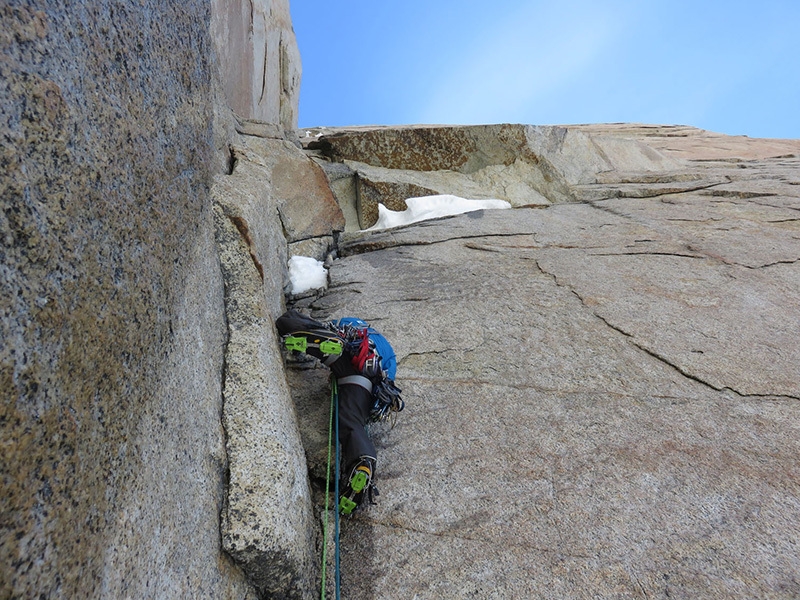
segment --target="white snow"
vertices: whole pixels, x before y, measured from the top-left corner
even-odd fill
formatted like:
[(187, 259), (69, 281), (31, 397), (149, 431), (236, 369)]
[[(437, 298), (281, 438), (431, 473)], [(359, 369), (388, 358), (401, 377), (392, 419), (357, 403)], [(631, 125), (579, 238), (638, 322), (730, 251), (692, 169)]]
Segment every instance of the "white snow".
[[(368, 230), (375, 230), (391, 228), (433, 218), (455, 215), (482, 209), (506, 209), (512, 206), (506, 201), (495, 199), (476, 200), (466, 199), (451, 195), (435, 195), (406, 199), (407, 211), (392, 211), (379, 204), (379, 220)], [(311, 257), (295, 256), (288, 261), (289, 275), (291, 281), (293, 294), (298, 294), (314, 289), (326, 288), (327, 284), (327, 271), (322, 262)]]
[(483, 209), (504, 209), (511, 208), (510, 203), (504, 200), (492, 199), (479, 200), (462, 198), (452, 195), (434, 195), (425, 197), (407, 198), (406, 203), (408, 208), (404, 211), (391, 211), (381, 204), (378, 205), (379, 218), (375, 225), (367, 229), (367, 231), (385, 229), (405, 225), (420, 221), (439, 217), (455, 215)]
[(327, 271), (321, 262), (311, 257), (301, 256), (294, 256), (288, 260), (289, 275), (292, 286), (292, 294), (299, 294), (309, 290), (323, 288), (327, 287)]

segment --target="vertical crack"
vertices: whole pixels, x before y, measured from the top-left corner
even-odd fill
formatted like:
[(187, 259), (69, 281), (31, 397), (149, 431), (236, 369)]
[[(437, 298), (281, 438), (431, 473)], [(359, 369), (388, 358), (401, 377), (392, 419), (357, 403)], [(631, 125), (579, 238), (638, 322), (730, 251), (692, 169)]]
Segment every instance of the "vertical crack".
[(254, 244), (247, 224), (245, 220), (238, 216), (230, 216), (228, 217), (236, 227), (247, 245), (250, 256), (257, 270), (263, 283), (264, 280), (264, 269), (257, 257), (254, 250)]

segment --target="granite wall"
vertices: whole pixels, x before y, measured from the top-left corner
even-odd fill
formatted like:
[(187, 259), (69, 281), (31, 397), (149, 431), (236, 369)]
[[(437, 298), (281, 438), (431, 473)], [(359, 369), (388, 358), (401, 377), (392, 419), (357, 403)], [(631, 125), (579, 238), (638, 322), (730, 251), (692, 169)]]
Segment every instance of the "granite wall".
[(227, 103), (239, 117), (279, 125), (285, 130), (296, 130), (301, 61), (292, 26), (288, 0), (212, 0), (211, 34), (216, 43), (216, 52), (220, 66), (221, 81)]
[[(222, 421), (225, 350), (228, 339), (223, 280), (215, 234), (211, 189), (213, 176), (229, 166), (235, 122), (229, 106), (269, 121), (278, 130), (295, 128), (299, 68), (293, 36), (270, 20), (273, 14), (288, 16), (287, 1), (257, 3), (269, 54), (277, 47), (279, 61), (261, 60), (262, 71), (239, 82), (217, 76), (216, 59), (236, 60), (217, 51), (243, 32), (230, 15), (242, 7), (232, 2), (95, 0), (78, 4), (40, 1), (0, 3), (0, 287), (0, 597), (254, 597), (260, 592), (221, 548), (219, 520), (224, 501), (228, 465)], [(262, 82), (257, 102), (239, 104), (237, 93), (255, 78)]]

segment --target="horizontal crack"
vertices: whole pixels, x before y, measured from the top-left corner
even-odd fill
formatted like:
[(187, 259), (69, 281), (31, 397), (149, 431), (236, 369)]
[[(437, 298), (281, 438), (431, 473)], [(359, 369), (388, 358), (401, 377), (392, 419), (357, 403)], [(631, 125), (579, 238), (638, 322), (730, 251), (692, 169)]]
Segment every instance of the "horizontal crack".
[[(559, 397), (576, 395), (585, 398), (587, 393), (587, 389), (578, 387), (567, 389), (562, 385), (552, 387), (539, 384), (525, 383), (515, 383), (504, 380), (494, 380), (478, 379), (473, 377), (465, 378), (448, 377), (444, 378), (436, 378), (403, 376), (402, 381), (406, 382), (410, 381), (424, 384), (463, 385), (473, 388), (482, 386), (502, 388), (520, 392), (533, 391), (539, 394), (552, 394)], [(620, 391), (602, 390), (603, 396), (609, 398), (641, 400), (641, 395), (636, 393)], [(668, 400), (677, 400), (686, 401), (687, 397), (676, 396), (664, 394), (653, 394), (652, 398)], [(425, 410), (437, 410), (429, 406)]]
[[(671, 187), (666, 187), (649, 189), (643, 188), (631, 188), (627, 189), (623, 188), (612, 189), (613, 197), (618, 198), (644, 199), (665, 196), (693, 193), (711, 189), (723, 185), (731, 183), (729, 179), (727, 181), (695, 186), (689, 186), (685, 188)], [(597, 201), (590, 201), (590, 205)]]
[(681, 253), (677, 252), (667, 252), (645, 251), (638, 251), (636, 252), (617, 252), (595, 253), (586, 253), (590, 256), (633, 256), (642, 255), (665, 256), (671, 256), (696, 259), (707, 259), (707, 257), (702, 255)]
[(776, 196), (779, 194), (772, 192), (757, 192), (742, 190), (715, 190), (708, 194), (701, 194), (701, 195), (719, 198), (750, 199), (762, 197), (767, 197)]
[(777, 399), (800, 400), (800, 396), (797, 396), (789, 394), (748, 394), (740, 392), (735, 389), (726, 386), (720, 391), (729, 391), (743, 398), (766, 399)]
[(785, 264), (789, 265), (794, 264), (800, 262), (800, 258), (797, 259), (777, 261), (769, 263), (755, 267), (751, 267), (744, 265), (748, 268), (755, 269), (759, 269)]
[(357, 242), (353, 242), (340, 248), (340, 256), (344, 257), (351, 256), (384, 249), (421, 246), (428, 246), (453, 241), (464, 240), (513, 237), (527, 235), (531, 235), (533, 232), (518, 231), (509, 233), (481, 233), (472, 235), (456, 236), (442, 239), (428, 240), (415, 240), (399, 242), (380, 240), (366, 240)]
[[(711, 255), (707, 252), (704, 252), (689, 245), (687, 250), (696, 254), (687, 254), (675, 252), (636, 252), (602, 253), (589, 253), (590, 256), (612, 256), (616, 255), (620, 256), (642, 254), (673, 256), (692, 258), (710, 259), (715, 260), (725, 265), (742, 267), (749, 269), (757, 269), (784, 264), (793, 264), (800, 261), (799, 259), (777, 261), (762, 265), (753, 266), (729, 260), (717, 255)], [(610, 207), (597, 204), (598, 201), (593, 201), (586, 203), (595, 208), (618, 217), (635, 221), (636, 217)], [(769, 203), (755, 202), (757, 204), (774, 208), (787, 208), (800, 211), (800, 208), (777, 206)], [(773, 222), (794, 222), (800, 219), (786, 219), (784, 220), (777, 220)], [(680, 219), (667, 219), (670, 220), (682, 220)]]
[[(444, 378), (404, 376), (401, 380), (423, 383), (457, 384), (471, 386), (488, 386), (512, 389), (516, 391), (524, 391), (531, 390), (544, 394), (585, 394), (583, 391), (565, 391), (563, 387), (551, 387), (533, 384), (511, 383), (507, 381), (501, 381), (478, 379), (473, 377), (465, 378), (448, 377)], [(746, 394), (728, 386), (717, 387), (682, 371), (677, 367), (651, 351), (638, 345), (633, 339), (633, 335), (606, 321), (602, 317), (598, 316), (608, 327), (630, 339), (631, 343), (644, 352), (667, 364), (681, 374), (702, 384), (718, 392), (728, 391), (742, 398), (800, 400), (800, 397), (784, 393), (758, 394)], [(604, 390), (603, 394), (607, 397), (641, 399), (641, 395), (636, 393), (620, 392)], [(654, 398), (678, 400), (686, 398), (678, 396), (661, 394), (651, 396)], [(439, 354), (439, 352), (432, 351), (427, 354)], [(413, 353), (418, 356), (426, 353)], [(402, 366), (402, 359), (398, 362)]]
[(409, 297), (403, 298), (392, 299), (376, 303), (379, 304), (395, 304), (399, 302), (427, 302), (431, 300), (431, 297)]
[[(451, 539), (478, 543), (484, 545), (489, 543), (489, 531), (486, 537), (471, 536), (448, 531), (430, 531), (411, 527), (394, 523), (390, 523), (384, 520), (379, 521), (363, 517), (359, 520), (374, 526), (378, 526), (397, 531), (404, 531), (414, 533), (421, 535), (427, 535), (443, 539)], [(506, 546), (511, 545), (517, 548), (522, 548), (539, 552), (574, 558), (588, 559), (595, 558), (595, 556), (562, 552), (551, 547), (541, 547), (524, 543), (514, 540), (507, 539), (502, 542)]]
[[(765, 206), (778, 209), (785, 209), (797, 212), (800, 212), (800, 207), (787, 204), (774, 203), (762, 201), (763, 202), (756, 201), (752, 201), (756, 204), (760, 206)], [(800, 198), (800, 196), (787, 196), (795, 200)]]
[[(328, 287), (329, 290), (337, 290), (355, 286), (358, 285), (362, 285), (368, 283), (365, 281), (355, 280), (353, 281), (349, 281), (342, 283), (334, 284), (330, 284)], [(356, 290), (360, 292), (360, 290)]]

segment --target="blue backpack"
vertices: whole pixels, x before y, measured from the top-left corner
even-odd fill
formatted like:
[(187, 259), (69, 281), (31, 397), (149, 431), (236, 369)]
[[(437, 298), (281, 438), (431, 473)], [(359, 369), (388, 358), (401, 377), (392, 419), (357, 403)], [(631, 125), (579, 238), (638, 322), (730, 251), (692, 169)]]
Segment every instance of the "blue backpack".
[(366, 329), (369, 341), (374, 347), (375, 352), (380, 359), (380, 367), (385, 373), (387, 378), (394, 381), (396, 376), (396, 370), (397, 366), (395, 353), (391, 345), (385, 337), (363, 320), (352, 317), (343, 317), (333, 323), (339, 328), (342, 329), (350, 327), (358, 330), (362, 330)]

